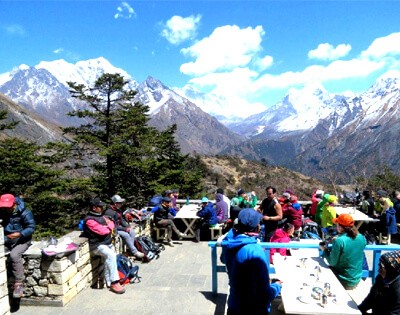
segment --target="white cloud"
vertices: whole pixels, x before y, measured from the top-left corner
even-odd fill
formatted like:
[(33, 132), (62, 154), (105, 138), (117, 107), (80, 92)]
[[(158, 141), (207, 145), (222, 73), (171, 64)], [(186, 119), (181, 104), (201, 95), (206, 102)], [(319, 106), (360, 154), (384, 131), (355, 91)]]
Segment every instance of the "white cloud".
[(132, 7), (126, 2), (122, 2), (120, 6), (117, 7), (117, 12), (114, 16), (115, 19), (123, 18), (125, 19), (129, 19), (133, 17), (136, 17), (136, 13)]
[(167, 21), (160, 35), (168, 40), (171, 44), (178, 45), (186, 40), (194, 38), (197, 32), (198, 27), (201, 19), (201, 15), (194, 16), (192, 15), (186, 18), (179, 16), (174, 16)]
[(63, 52), (65, 50), (63, 48), (59, 48), (54, 50), (53, 49), (53, 53), (58, 54)]
[(335, 47), (332, 45), (328, 43), (322, 43), (324, 44), (319, 44), (317, 48), (308, 52), (308, 56), (310, 59), (331, 60), (335, 60), (345, 56), (349, 53), (352, 48), (351, 45), (347, 44), (340, 44)]
[(393, 33), (387, 36), (375, 39), (372, 43), (366, 50), (361, 53), (362, 57), (367, 58), (378, 59), (383, 57), (399, 55), (400, 53), (400, 32), (397, 33)]
[(263, 71), (271, 67), (273, 63), (273, 57), (271, 56), (265, 56), (265, 57), (258, 59), (256, 59), (254, 63), (256, 67), (257, 67), (259, 71)]
[(180, 50), (185, 55), (196, 59), (192, 62), (186, 63), (181, 65), (180, 69), (182, 73), (196, 76), (205, 74), (211, 72), (223, 70), (228, 71), (236, 67), (240, 67), (248, 65), (257, 52), (261, 51), (261, 45), (262, 37), (265, 33), (261, 25), (254, 28), (249, 27), (242, 29), (235, 25), (232, 26), (228, 25), (216, 28), (210, 36), (203, 39), (190, 47)]
[(25, 29), (21, 25), (17, 24), (11, 24), (13, 25), (8, 25), (3, 27), (7, 34), (12, 35), (24, 36), (26, 33)]

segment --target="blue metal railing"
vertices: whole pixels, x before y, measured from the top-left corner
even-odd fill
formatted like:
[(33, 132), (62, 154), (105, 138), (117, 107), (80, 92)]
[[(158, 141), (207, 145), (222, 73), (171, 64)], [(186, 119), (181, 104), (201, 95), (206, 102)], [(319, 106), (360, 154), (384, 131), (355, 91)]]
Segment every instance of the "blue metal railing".
[[(373, 251), (373, 263), (372, 270), (363, 270), (363, 277), (371, 277), (373, 282), (378, 273), (378, 265), (380, 256), (382, 251), (387, 251), (400, 250), (400, 245), (367, 245), (365, 249), (366, 251), (368, 250)], [(285, 243), (270, 243), (260, 242), (261, 247), (265, 248), (265, 254), (267, 257), (267, 263), (270, 274), (274, 274), (275, 270), (273, 266), (270, 265), (270, 248), (279, 248), (300, 249), (305, 248), (312, 249), (314, 248), (319, 251), (319, 244), (306, 244), (297, 242)], [(216, 241), (211, 241), (207, 243), (211, 250), (212, 279), (212, 292), (215, 296), (218, 292), (217, 272), (226, 272), (225, 265), (218, 265), (217, 256), (217, 249), (220, 245)]]

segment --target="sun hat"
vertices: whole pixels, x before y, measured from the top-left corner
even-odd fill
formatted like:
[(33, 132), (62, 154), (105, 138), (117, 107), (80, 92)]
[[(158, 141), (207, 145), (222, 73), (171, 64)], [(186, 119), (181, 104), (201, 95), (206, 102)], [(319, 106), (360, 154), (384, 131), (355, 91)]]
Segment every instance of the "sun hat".
[(14, 195), (10, 194), (3, 194), (5, 195), (1, 195), (0, 200), (0, 208), (10, 208), (14, 205), (15, 201), (15, 199)]
[(122, 198), (118, 195), (114, 195), (111, 199), (113, 203), (124, 203), (125, 201), (126, 200)]
[(337, 201), (337, 197), (334, 195), (330, 195), (327, 200), (329, 203), (336, 203)]
[(396, 274), (400, 274), (400, 250), (396, 250), (398, 251), (385, 252), (387, 253), (382, 254), (380, 258), (380, 262), (384, 265), (386, 269), (391, 271), (391, 272)]
[(343, 213), (338, 216), (338, 217), (333, 219), (332, 221), (335, 225), (336, 223), (338, 224), (345, 227), (350, 227), (354, 226), (354, 221), (351, 215), (349, 214)]
[(201, 202), (202, 203), (208, 203), (208, 201), (209, 201), (207, 197), (202, 197)]
[(245, 228), (246, 231), (251, 231), (257, 228), (257, 227), (260, 223), (262, 217), (261, 213), (260, 213), (252, 208), (243, 208), (239, 213), (238, 218), (238, 222), (241, 226)]

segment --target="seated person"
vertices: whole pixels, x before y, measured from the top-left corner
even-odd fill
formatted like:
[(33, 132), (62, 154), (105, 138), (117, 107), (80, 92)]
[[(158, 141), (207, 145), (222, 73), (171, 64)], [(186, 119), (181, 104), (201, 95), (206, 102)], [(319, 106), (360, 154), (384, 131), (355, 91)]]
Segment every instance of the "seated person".
[(123, 213), (124, 212), (123, 207), (125, 200), (118, 195), (114, 195), (111, 199), (112, 200), (112, 204), (108, 206), (104, 214), (104, 215), (113, 220), (118, 234), (120, 235), (124, 243), (128, 248), (130, 255), (140, 259), (144, 258), (144, 254), (138, 251), (134, 244), (135, 240), (135, 233), (134, 228), (132, 228)]
[(239, 199), (236, 197), (235, 197), (231, 199), (230, 210), (230, 219), (233, 221), (237, 218), (239, 213), (242, 208), (240, 208), (239, 203)]
[(197, 216), (201, 218), (202, 219), (196, 220), (195, 227), (195, 241), (200, 243), (200, 239), (201, 229), (205, 228), (209, 229), (208, 228), (216, 225), (218, 221), (216, 211), (211, 202), (210, 203), (207, 197), (203, 197), (201, 200), (201, 209), (197, 212)]
[(173, 220), (177, 212), (171, 207), (171, 200), (167, 197), (163, 197), (160, 205), (157, 206), (152, 209), (152, 213), (154, 213), (154, 222), (156, 227), (160, 227), (167, 228), (167, 241), (169, 246), (173, 247), (172, 236), (172, 232), (173, 230), (180, 239), (187, 236), (178, 230), (174, 224)]
[(279, 198), (282, 203), (282, 211), (283, 219), (287, 219), (286, 222), (290, 223), (294, 226), (294, 230), (296, 235), (299, 235), (302, 228), (302, 221), (303, 211), (300, 204), (297, 201), (297, 197), (293, 195), (287, 194), (289, 193), (284, 193), (283, 198)]
[(367, 310), (372, 310), (372, 315), (385, 315), (400, 314), (400, 251), (393, 251), (382, 254), (379, 261), (379, 272), (371, 289), (368, 295), (358, 307), (363, 314), (367, 314)]
[(36, 226), (32, 212), (26, 208), (23, 200), (22, 199), (11, 194), (5, 194), (0, 196), (0, 220), (4, 230), (4, 245), (10, 252), (10, 260), (12, 268), (11, 272), (15, 280), (13, 291), (13, 298), (18, 299), (22, 297), (24, 292), (23, 283), (25, 279), (24, 268), (24, 260), (22, 256), (24, 252), (28, 249), (31, 244), (32, 235)]
[(117, 265), (116, 254), (112, 244), (112, 236), (115, 226), (112, 220), (102, 214), (105, 204), (98, 198), (94, 198), (91, 202), (89, 212), (84, 219), (84, 233), (87, 238), (88, 236), (90, 252), (105, 258), (104, 265), (105, 269), (104, 274), (107, 287), (109, 287), (111, 292), (118, 294), (122, 294), (126, 291), (119, 282), (119, 277)]
[(218, 223), (225, 223), (228, 219), (228, 206), (224, 199), (224, 197), (221, 193), (217, 193), (216, 196), (216, 208)]
[[(283, 243), (289, 243), (290, 241), (290, 237), (293, 235), (294, 231), (294, 225), (290, 223), (286, 222), (282, 228), (275, 230), (270, 240), (270, 242)], [(273, 254), (278, 253), (282, 256), (286, 256), (290, 254), (289, 249), (283, 248), (271, 248), (270, 251), (270, 262), (273, 263)]]

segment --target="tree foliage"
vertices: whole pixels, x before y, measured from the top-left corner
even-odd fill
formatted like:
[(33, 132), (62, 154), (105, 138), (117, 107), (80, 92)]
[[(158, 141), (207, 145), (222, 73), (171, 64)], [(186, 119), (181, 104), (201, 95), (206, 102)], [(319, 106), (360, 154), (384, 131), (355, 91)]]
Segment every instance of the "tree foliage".
[(175, 187), (184, 187), (186, 194), (194, 194), (199, 188), (200, 182), (196, 182), (201, 176), (196, 168), (189, 169), (185, 168), (188, 157), (181, 154), (179, 146), (174, 137), (176, 126), (172, 126), (163, 131), (159, 131), (155, 128), (148, 125), (149, 119), (147, 106), (135, 101), (136, 92), (126, 88), (128, 83), (120, 74), (104, 74), (95, 81), (93, 88), (69, 82), (72, 95), (87, 104), (88, 109), (71, 112), (69, 115), (85, 119), (86, 123), (79, 126), (66, 128), (65, 131), (73, 134), (77, 146), (87, 153), (92, 152), (98, 157), (91, 165), (96, 172), (93, 177), (96, 186), (104, 197), (108, 198), (116, 193), (133, 198), (137, 206), (142, 206), (147, 198), (168, 188)]

